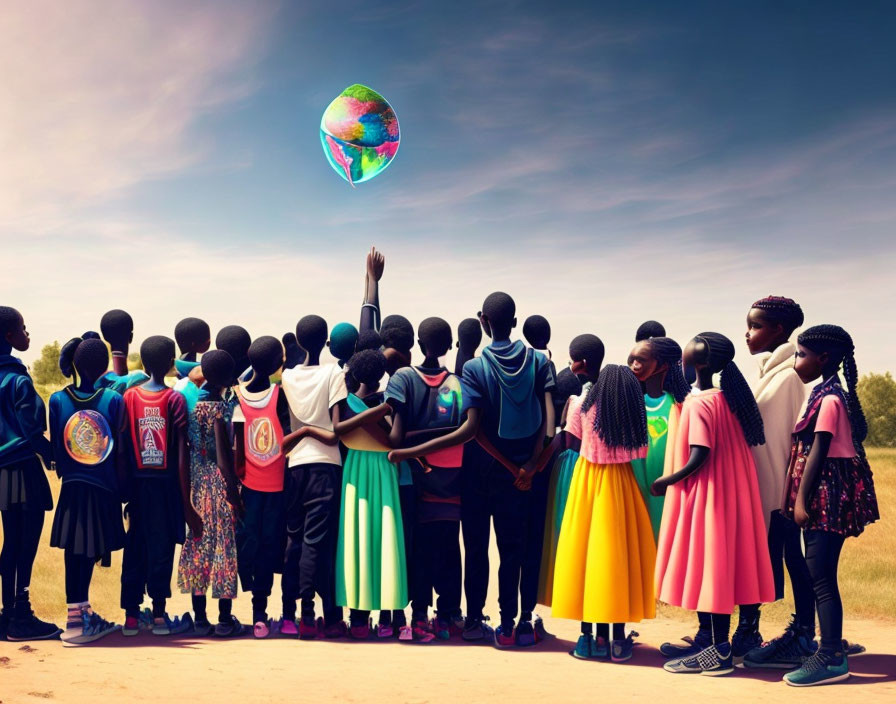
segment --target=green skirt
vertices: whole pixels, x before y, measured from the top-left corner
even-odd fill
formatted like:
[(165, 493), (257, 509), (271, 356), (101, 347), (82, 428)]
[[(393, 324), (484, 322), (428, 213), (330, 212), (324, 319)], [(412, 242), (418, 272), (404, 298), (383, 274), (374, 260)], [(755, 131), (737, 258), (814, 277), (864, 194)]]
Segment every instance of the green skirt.
[(537, 603), (550, 607), (553, 599), (554, 566), (558, 541), (574, 469), (580, 454), (572, 449), (566, 449), (556, 458), (548, 490), (548, 503), (543, 541), (542, 560), (540, 568)]
[(349, 449), (344, 462), (340, 522), (337, 549), (336, 576), (336, 605), (361, 610), (404, 609), (408, 603), (406, 560), (396, 467), (388, 461), (386, 452), (361, 451)]

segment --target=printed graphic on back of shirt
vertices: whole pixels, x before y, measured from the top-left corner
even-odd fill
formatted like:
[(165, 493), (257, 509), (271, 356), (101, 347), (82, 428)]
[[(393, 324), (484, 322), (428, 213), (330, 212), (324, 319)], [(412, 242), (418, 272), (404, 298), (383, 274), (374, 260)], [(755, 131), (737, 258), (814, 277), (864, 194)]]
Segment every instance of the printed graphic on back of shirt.
[(142, 408), (143, 415), (137, 419), (137, 435), (138, 439), (137, 450), (141, 463), (143, 467), (166, 467), (166, 445), (167, 441), (166, 426), (167, 419), (162, 413), (160, 407), (147, 405)]
[(445, 371), (436, 375), (428, 375), (416, 369), (418, 375), (423, 381), (428, 389), (428, 395), (420, 417), (418, 429), (423, 430), (457, 427), (460, 423), (460, 416), (462, 404), (462, 394), (460, 378)]
[(64, 444), (67, 453), (72, 459), (80, 464), (90, 466), (99, 464), (106, 460), (111, 453), (113, 444), (112, 434), (105, 418), (98, 411), (87, 409), (75, 411), (66, 423), (63, 434)]
[(265, 416), (253, 418), (248, 429), (248, 435), (247, 450), (256, 464), (263, 466), (278, 457), (281, 449), (271, 419)]

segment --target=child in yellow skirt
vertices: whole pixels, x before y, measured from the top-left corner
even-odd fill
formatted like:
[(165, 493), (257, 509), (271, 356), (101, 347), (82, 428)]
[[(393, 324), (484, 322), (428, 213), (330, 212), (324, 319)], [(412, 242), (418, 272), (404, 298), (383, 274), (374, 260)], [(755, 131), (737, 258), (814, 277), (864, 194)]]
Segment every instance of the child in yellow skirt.
[(582, 633), (571, 655), (581, 659), (600, 659), (609, 657), (616, 662), (628, 660), (632, 653), (634, 632), (624, 636), (624, 623), (655, 617), (654, 567), (655, 547), (649, 514), (632, 470), (631, 461), (646, 456), (648, 442), (644, 401), (640, 383), (628, 367), (607, 364), (580, 406), (573, 411), (567, 423), (567, 432), (581, 439), (580, 457), (575, 467), (562, 523), (555, 561), (552, 612), (555, 617), (581, 620)]

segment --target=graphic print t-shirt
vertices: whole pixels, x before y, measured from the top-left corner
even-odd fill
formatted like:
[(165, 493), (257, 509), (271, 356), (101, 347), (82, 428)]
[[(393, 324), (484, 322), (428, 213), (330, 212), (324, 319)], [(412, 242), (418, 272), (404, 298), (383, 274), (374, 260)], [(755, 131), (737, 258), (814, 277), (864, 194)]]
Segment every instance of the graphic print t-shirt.
[(187, 413), (185, 400), (182, 395), (169, 388), (157, 391), (150, 391), (140, 387), (133, 387), (123, 395), (128, 417), (129, 437), (132, 450), (133, 469), (136, 476), (151, 477), (169, 477), (176, 471), (177, 449), (174, 439), (177, 432), (184, 432), (187, 424)]

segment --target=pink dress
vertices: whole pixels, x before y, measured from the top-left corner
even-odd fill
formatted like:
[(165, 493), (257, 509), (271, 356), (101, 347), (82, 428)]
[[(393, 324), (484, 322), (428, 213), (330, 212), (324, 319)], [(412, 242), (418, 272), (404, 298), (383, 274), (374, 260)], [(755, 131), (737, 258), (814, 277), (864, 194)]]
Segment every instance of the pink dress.
[(690, 476), (667, 489), (658, 543), (655, 574), (658, 600), (691, 610), (722, 614), (731, 614), (736, 605), (770, 602), (776, 598), (755, 464), (741, 427), (719, 389), (710, 389), (692, 394), (685, 400), (672, 456), (672, 472), (680, 470), (689, 458), (691, 444), (711, 448), (704, 465)]

